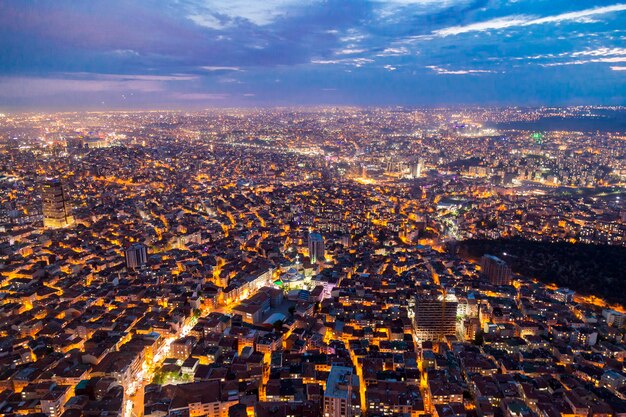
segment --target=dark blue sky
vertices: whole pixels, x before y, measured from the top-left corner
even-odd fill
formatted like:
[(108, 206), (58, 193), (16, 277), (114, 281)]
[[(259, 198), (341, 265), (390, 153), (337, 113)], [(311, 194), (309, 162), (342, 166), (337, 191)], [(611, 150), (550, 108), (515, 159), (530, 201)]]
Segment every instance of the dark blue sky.
[(0, 108), (5, 110), (24, 109), (192, 108), (232, 106), (342, 104), (370, 105), (515, 104), (626, 104), (626, 2), (607, 1), (561, 0), (253, 0), (17, 0), (0, 2)]

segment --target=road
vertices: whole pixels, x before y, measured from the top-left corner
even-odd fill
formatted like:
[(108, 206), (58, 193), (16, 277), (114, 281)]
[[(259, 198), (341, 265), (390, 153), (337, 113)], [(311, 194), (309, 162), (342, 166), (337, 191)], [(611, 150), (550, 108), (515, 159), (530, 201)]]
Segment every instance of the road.
[[(171, 343), (178, 338), (186, 336), (193, 327), (195, 320), (189, 321), (189, 323), (182, 327), (180, 331), (174, 335), (168, 336), (163, 344), (150, 363), (146, 362), (142, 363), (142, 368), (137, 374), (133, 375), (133, 379), (125, 393), (125, 397), (123, 413), (122, 417), (142, 417), (144, 410), (144, 394), (145, 386), (150, 384), (154, 377), (156, 370), (160, 368), (163, 362), (167, 357), (169, 352)], [(209, 315), (210, 311), (207, 311), (203, 316)]]
[(367, 409), (366, 396), (365, 394), (366, 390), (365, 381), (363, 375), (362, 367), (352, 349), (348, 349), (351, 359), (355, 367), (359, 381), (361, 415), (365, 415)]

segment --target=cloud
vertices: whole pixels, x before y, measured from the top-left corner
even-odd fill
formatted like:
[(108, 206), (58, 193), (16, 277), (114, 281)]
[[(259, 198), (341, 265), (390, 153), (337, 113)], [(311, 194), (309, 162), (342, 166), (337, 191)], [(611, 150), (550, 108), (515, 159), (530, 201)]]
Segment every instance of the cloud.
[(111, 52), (112, 54), (120, 56), (126, 56), (137, 57), (141, 55), (138, 52), (131, 49), (116, 49)]
[(481, 32), (489, 30), (509, 28), (509, 27), (520, 26), (529, 21), (527, 17), (523, 16), (508, 16), (471, 24), (464, 26), (456, 26), (434, 31), (433, 34), (442, 37), (472, 32)]
[(550, 23), (559, 23), (567, 21), (574, 21), (580, 23), (588, 23), (591, 16), (595, 16), (624, 11), (626, 10), (626, 4), (616, 4), (616, 5), (592, 8), (579, 11), (563, 13), (551, 16), (539, 17), (524, 15), (516, 15), (496, 18), (463, 26), (455, 26), (433, 31), (432, 33), (437, 36), (443, 37), (473, 32), (482, 32), (492, 30), (504, 29), (512, 27), (520, 27), (545, 24)]
[(242, 0), (208, 0), (191, 2), (189, 6), (192, 11), (187, 17), (197, 25), (213, 29), (223, 29), (235, 24), (240, 20), (248, 21), (256, 25), (261, 26), (269, 25), (279, 18), (286, 16), (296, 8), (304, 5), (317, 3), (316, 1), (286, 0), (256, 1)]
[(227, 27), (230, 23), (230, 19), (221, 19), (214, 15), (210, 14), (191, 14), (187, 18), (197, 25), (202, 27), (219, 30)]
[(602, 47), (596, 49), (581, 51), (574, 52), (570, 55), (573, 57), (586, 56), (609, 56), (622, 55), (626, 55), (626, 48), (614, 48)]
[(373, 0), (373, 2), (377, 7), (378, 18), (388, 20), (397, 21), (403, 17), (403, 14), (409, 13), (414, 14), (427, 14), (444, 9), (471, 3), (471, 0)]
[(318, 59), (314, 59), (310, 61), (312, 64), (327, 65), (331, 65), (343, 63), (347, 62), (347, 60), (334, 60)]
[(385, 56), (400, 56), (409, 55), (411, 52), (405, 47), (400, 46), (402, 47), (390, 47), (386, 48), (381, 52), (376, 55), (382, 57)]
[(478, 74), (493, 73), (496, 71), (477, 69), (450, 70), (436, 66), (428, 66), (426, 67), (432, 70), (438, 74), (445, 75), (457, 75)]
[(241, 71), (241, 67), (231, 66), (202, 66), (201, 69), (212, 72), (217, 71)]
[[(626, 48), (616, 47), (599, 47), (592, 49), (588, 49), (571, 52), (552, 53), (532, 55), (523, 57), (510, 57), (509, 59), (516, 61), (545, 61), (537, 63), (539, 66), (546, 67), (568, 66), (573, 65), (580, 65), (590, 63), (615, 63), (626, 62)], [(495, 58), (492, 60), (503, 62), (506, 58)]]
[[(0, 108), (46, 106), (50, 103), (79, 107), (83, 103), (111, 103), (122, 94), (129, 96), (123, 106), (151, 107), (178, 101), (191, 107), (203, 100), (222, 100), (218, 104), (236, 105), (243, 102), (244, 94), (256, 94), (255, 104), (332, 102), (326, 96), (357, 104), (432, 103), (434, 97), (441, 102), (475, 102), (562, 103), (590, 101), (596, 103), (624, 101), (614, 91), (623, 89), (624, 77), (616, 72), (625, 66), (626, 0), (587, 1), (555, 0), (537, 2), (516, 0), (278, 0), (265, 2), (249, 0), (110, 0), (106, 2), (77, 2), (73, 0), (38, 0), (36, 8), (29, 2), (0, 2), (0, 97)], [(541, 66), (562, 66), (562, 76)], [(338, 88), (341, 93), (322, 95), (323, 88)], [(495, 31), (508, 29), (503, 36), (479, 36)], [(429, 74), (427, 84), (419, 75)], [(597, 78), (588, 76), (599, 69)]]
[(626, 66), (611, 66), (610, 69), (614, 71), (626, 71)]
[(367, 51), (364, 49), (355, 49), (345, 48), (347, 49), (342, 49), (335, 51), (335, 54), (338, 55), (351, 55), (360, 54)]
[(526, 23), (525, 26), (530, 25), (550, 23), (559, 23), (565, 21), (575, 21), (581, 23), (595, 22), (596, 21), (588, 18), (595, 16), (617, 12), (626, 11), (626, 4), (615, 4), (617, 5), (606, 6), (559, 14), (557, 15), (534, 19)]
[(312, 64), (323, 65), (329, 65), (342, 64), (349, 65), (357, 67), (360, 67), (366, 64), (376, 62), (372, 59), (368, 58), (345, 58), (343, 59), (336, 59), (332, 60), (324, 59), (314, 59), (310, 61)]
[(238, 84), (242, 84), (244, 83), (240, 80), (235, 78), (229, 77), (225, 77), (227, 78), (221, 78), (217, 81), (220, 83), (225, 84), (234, 83)]
[(342, 42), (350, 43), (359, 42), (366, 40), (367, 36), (363, 34), (352, 28), (348, 30), (346, 35), (338, 39)]
[(570, 65), (581, 65), (591, 63), (619, 63), (626, 62), (626, 56), (622, 56), (618, 57), (610, 57), (598, 58), (583, 60), (579, 60), (559, 62), (540, 64), (538, 65), (545, 67), (565, 66)]

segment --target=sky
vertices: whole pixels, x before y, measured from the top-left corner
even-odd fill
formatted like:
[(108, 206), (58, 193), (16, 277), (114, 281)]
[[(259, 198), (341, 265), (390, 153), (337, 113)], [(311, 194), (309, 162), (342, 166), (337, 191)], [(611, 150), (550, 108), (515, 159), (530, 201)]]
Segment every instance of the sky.
[(626, 105), (626, 2), (574, 0), (143, 0), (0, 0), (0, 110), (67, 110), (201, 108), (247, 106), (378, 105), (384, 106), (499, 105)]

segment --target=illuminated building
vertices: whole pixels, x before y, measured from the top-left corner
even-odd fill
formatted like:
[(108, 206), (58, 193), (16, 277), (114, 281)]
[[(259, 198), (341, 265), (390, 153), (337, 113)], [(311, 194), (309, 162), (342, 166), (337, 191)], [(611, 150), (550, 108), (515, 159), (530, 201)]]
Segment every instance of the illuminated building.
[(44, 227), (57, 228), (67, 227), (74, 223), (74, 219), (71, 213), (71, 209), (63, 185), (59, 179), (50, 179), (45, 181), (42, 187), (43, 212), (44, 220)]
[(313, 264), (319, 261), (324, 261), (325, 251), (324, 239), (320, 233), (313, 232), (309, 234), (308, 244), (309, 252), (310, 259)]
[(557, 289), (554, 293), (554, 298), (562, 302), (572, 302), (574, 298), (575, 294), (575, 292), (567, 288), (559, 288), (561, 289)]
[(424, 165), (424, 160), (420, 158), (417, 162), (414, 162), (409, 165), (409, 178), (413, 178), (413, 179), (421, 177)]
[(350, 417), (360, 415), (359, 394), (359, 379), (351, 367), (337, 366), (332, 366), (331, 370), (328, 377), (324, 394), (324, 417)]
[(626, 315), (623, 314), (614, 310), (605, 309), (602, 313), (603, 317), (605, 317), (606, 321), (609, 326), (613, 326), (619, 328), (623, 327), (623, 326), (626, 321)]
[(489, 280), (492, 285), (510, 285), (511, 281), (511, 270), (507, 263), (498, 257), (491, 255), (484, 255), (481, 259), (481, 267), (484, 274)]
[(458, 301), (454, 295), (429, 294), (427, 295), (418, 295), (415, 301), (415, 315), (414, 319), (417, 338), (421, 340), (434, 341), (442, 340), (446, 336), (452, 336), (456, 335), (456, 318)]
[(128, 269), (134, 269), (144, 265), (147, 263), (147, 250), (146, 246), (140, 243), (137, 243), (132, 245), (125, 250), (125, 255), (126, 265)]

